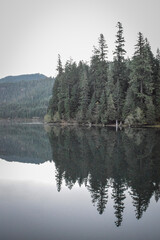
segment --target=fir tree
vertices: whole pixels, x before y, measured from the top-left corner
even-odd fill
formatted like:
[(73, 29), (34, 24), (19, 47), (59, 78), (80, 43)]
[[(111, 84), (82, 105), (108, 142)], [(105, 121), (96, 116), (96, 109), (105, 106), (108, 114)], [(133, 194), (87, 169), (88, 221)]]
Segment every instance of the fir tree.
[[(130, 89), (133, 93), (135, 101), (134, 101), (136, 106), (140, 108), (144, 115), (145, 115), (147, 108), (148, 110), (147, 103), (150, 102), (150, 104), (153, 100), (152, 101), (153, 95), (152, 97), (153, 89), (153, 73), (152, 69), (151, 52), (148, 41), (145, 41), (141, 32), (138, 35), (138, 40), (136, 45), (135, 46), (135, 51), (132, 63), (132, 66), (130, 78)], [(147, 115), (146, 117), (146, 123), (147, 121)]]
[(80, 89), (79, 106), (78, 119), (78, 121), (83, 122), (85, 119), (86, 121), (86, 110), (88, 109), (89, 99), (89, 91), (88, 74), (88, 69), (87, 65), (83, 64), (82, 64), (81, 68), (82, 68), (80, 72), (80, 84), (79, 89)]
[(52, 119), (53, 117), (58, 111), (59, 108), (59, 112), (61, 112), (60, 108), (60, 104), (61, 106), (63, 105), (59, 103), (59, 97), (61, 97), (62, 93), (61, 95), (62, 85), (61, 87), (62, 83), (62, 79), (63, 69), (60, 55), (58, 53), (58, 61), (56, 70), (58, 71), (57, 77), (56, 77), (54, 85), (52, 91), (52, 98), (50, 100), (48, 108), (48, 111), (47, 112), (51, 115)]
[(108, 76), (108, 69), (107, 56), (108, 48), (104, 37), (101, 33), (99, 39), (98, 44), (98, 48), (94, 47), (92, 59), (91, 57), (90, 75), (91, 87), (92, 87), (91, 92), (92, 97), (89, 109), (89, 115), (91, 114), (95, 115), (91, 118), (94, 123), (98, 123), (102, 120), (100, 120), (101, 111), (103, 108), (103, 106), (101, 106), (101, 102), (103, 104), (101, 97), (103, 91), (106, 91), (106, 87)]
[(56, 69), (58, 72), (59, 77), (63, 72), (62, 62), (61, 61), (61, 57), (59, 53), (58, 55), (58, 60), (57, 69)]
[(116, 42), (115, 40), (116, 45), (115, 52), (114, 52), (113, 79), (114, 86), (115, 86), (113, 94), (114, 101), (116, 109), (116, 119), (118, 120), (122, 120), (122, 106), (123, 106), (126, 93), (127, 89), (126, 70), (125, 62), (124, 60), (124, 56), (126, 52), (124, 48), (124, 45), (125, 41), (123, 35), (123, 28), (121, 23), (119, 22), (118, 21), (117, 26), (118, 30), (116, 36)]
[(154, 97), (153, 101), (155, 108), (155, 112), (156, 118), (159, 122), (160, 120), (160, 50), (158, 49), (157, 48), (157, 53), (155, 61), (155, 71), (154, 86)]

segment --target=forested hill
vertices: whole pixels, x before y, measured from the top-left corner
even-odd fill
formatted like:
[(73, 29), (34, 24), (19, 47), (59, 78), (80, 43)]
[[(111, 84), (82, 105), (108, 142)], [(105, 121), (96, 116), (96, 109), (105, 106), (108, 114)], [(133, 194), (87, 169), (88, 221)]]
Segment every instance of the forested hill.
[(52, 91), (54, 80), (53, 78), (48, 78), (44, 75), (40, 74), (31, 74), (29, 75), (11, 76), (0, 79), (0, 118), (27, 118), (38, 117), (43, 118), (46, 113), (47, 108), (49, 100), (52, 94)]
[(160, 122), (160, 52), (158, 48), (156, 57), (152, 52), (149, 41), (145, 38), (141, 32), (138, 33), (137, 40), (135, 44), (135, 50), (132, 58), (126, 58), (125, 41), (123, 34), (123, 29), (122, 25), (119, 21), (117, 24), (117, 32), (115, 42), (115, 50), (113, 53), (113, 61), (108, 62), (108, 46), (103, 34), (100, 34), (98, 41), (98, 46), (94, 47), (91, 59), (90, 64), (80, 61), (79, 64), (71, 60), (67, 61), (64, 68), (59, 54), (57, 68), (58, 72), (53, 89), (53, 95), (49, 103), (48, 113), (45, 117), (45, 121), (56, 122), (76, 122), (84, 124), (111, 124), (117, 122), (121, 122), (130, 125), (154, 124)]
[(46, 77), (46, 76), (42, 74), (37, 73), (35, 74), (29, 74), (14, 76), (8, 76), (0, 79), (0, 83), (9, 83), (7, 82), (12, 83), (24, 81), (28, 81), (26, 82), (30, 81), (37, 80), (45, 79)]

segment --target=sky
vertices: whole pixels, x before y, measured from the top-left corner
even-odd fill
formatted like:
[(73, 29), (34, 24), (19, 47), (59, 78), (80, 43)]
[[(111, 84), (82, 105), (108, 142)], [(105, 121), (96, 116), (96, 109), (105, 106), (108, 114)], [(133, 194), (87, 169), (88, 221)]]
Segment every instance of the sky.
[(159, 29), (160, 17), (160, 0), (82, 0), (0, 0), (0, 78), (10, 75), (17, 75), (35, 73), (42, 73), (49, 77), (55, 77), (58, 55), (60, 53), (63, 65), (71, 58), (78, 63), (81, 59), (89, 63), (92, 55), (93, 46), (97, 46), (99, 35), (102, 33), (105, 37), (108, 48), (108, 59), (112, 61), (115, 44), (117, 30), (116, 26), (118, 21), (121, 22), (124, 30), (125, 48), (127, 52), (126, 57), (132, 57), (134, 52), (134, 45), (136, 44), (138, 32), (142, 32), (145, 38), (147, 37), (151, 45), (152, 50), (155, 55), (158, 47), (160, 47), (160, 33)]

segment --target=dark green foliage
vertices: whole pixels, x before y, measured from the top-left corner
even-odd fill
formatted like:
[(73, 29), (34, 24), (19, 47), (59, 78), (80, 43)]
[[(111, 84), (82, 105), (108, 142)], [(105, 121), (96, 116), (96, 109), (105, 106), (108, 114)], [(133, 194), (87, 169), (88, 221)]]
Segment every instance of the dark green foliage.
[(94, 47), (93, 54), (91, 58), (90, 65), (81, 61), (77, 67), (76, 63), (71, 60), (67, 61), (63, 70), (60, 56), (58, 56), (58, 72), (53, 89), (53, 95), (47, 112), (52, 116), (53, 121), (64, 121), (77, 122), (83, 124), (89, 123), (96, 124), (112, 124), (118, 121), (122, 121), (129, 125), (153, 124), (160, 121), (160, 55), (158, 50), (156, 59), (154, 56), (149, 43), (147, 39), (144, 39), (143, 34), (139, 32), (134, 55), (132, 59), (125, 59), (126, 52), (124, 48), (125, 41), (123, 35), (123, 29), (122, 25), (119, 21), (117, 24), (117, 32), (116, 36), (114, 58), (113, 62), (108, 62), (107, 59), (108, 48), (103, 34), (100, 34), (98, 41), (98, 47)]
[(119, 21), (117, 24), (118, 31), (117, 32), (116, 39), (115, 44), (116, 42), (116, 46), (114, 54), (113, 69), (113, 83), (115, 87), (114, 88), (113, 95), (116, 111), (116, 119), (118, 120), (122, 120), (122, 110), (126, 94), (127, 88), (127, 82), (126, 69), (126, 65), (125, 61), (124, 56), (126, 52), (124, 48), (124, 45), (125, 41), (123, 35), (123, 28), (121, 23)]
[[(131, 65), (130, 84), (128, 93), (132, 96), (132, 100), (134, 97), (134, 101), (135, 106), (139, 108), (142, 113), (144, 114), (143, 121), (139, 121), (139, 125), (143, 122), (148, 123), (150, 124), (155, 122), (155, 108), (153, 104), (154, 88), (153, 67), (152, 65), (154, 60), (148, 41), (143, 39), (143, 37), (142, 33), (139, 33), (134, 56)], [(131, 104), (131, 98), (130, 99), (130, 105), (129, 103), (128, 105), (129, 101), (127, 101), (128, 107), (129, 105), (132, 110), (132, 114), (134, 109), (133, 104)], [(129, 100), (129, 94), (126, 99)]]
[(114, 122), (116, 118), (116, 111), (112, 95), (111, 93), (108, 98), (107, 105), (107, 118), (108, 122)]
[(77, 121), (79, 122), (83, 122), (85, 120), (86, 116), (86, 109), (88, 108), (89, 100), (89, 88), (88, 71), (88, 66), (82, 63), (80, 63), (80, 69), (81, 67), (80, 75), (79, 92), (80, 90), (79, 95), (79, 110), (77, 114)]
[(158, 48), (157, 51), (157, 55), (155, 61), (154, 82), (154, 88), (153, 103), (155, 107), (155, 112), (156, 118), (159, 122), (160, 120), (160, 52)]
[[(49, 102), (49, 98), (51, 97), (52, 93), (52, 88), (54, 81), (54, 79), (50, 78), (39, 79), (34, 74), (29, 77), (29, 75), (22, 76), (22, 79), (19, 75), (16, 79), (16, 77), (13, 77), (13, 81), (11, 81), (11, 77), (5, 79), (10, 79), (11, 82), (4, 82), (0, 83), (0, 118), (26, 118), (39, 117), (43, 118), (46, 113)], [(35, 80), (31, 80), (35, 76)], [(52, 101), (53, 103), (54, 102), (52, 98), (50, 105)]]
[(58, 53), (58, 60), (57, 69), (56, 70), (58, 71), (58, 75), (61, 75), (63, 71), (63, 69), (60, 55)]
[(135, 110), (135, 97), (134, 93), (131, 88), (128, 88), (126, 97), (123, 109), (123, 119), (126, 119), (127, 116)]
[(147, 105), (146, 115), (147, 123), (152, 124), (155, 122), (155, 108), (153, 104), (152, 99), (153, 98), (150, 97), (146, 98), (146, 107)]

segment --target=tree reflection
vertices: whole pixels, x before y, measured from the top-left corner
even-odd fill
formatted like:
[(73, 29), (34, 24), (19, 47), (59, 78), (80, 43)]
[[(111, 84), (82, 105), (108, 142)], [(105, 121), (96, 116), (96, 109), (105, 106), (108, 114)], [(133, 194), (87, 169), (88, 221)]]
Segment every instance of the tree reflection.
[(131, 195), (136, 217), (138, 219), (142, 218), (143, 213), (148, 208), (151, 197), (154, 195), (156, 201), (158, 201), (160, 197), (160, 155), (159, 151), (160, 133), (159, 129), (128, 129), (116, 132), (114, 128), (109, 129), (105, 128), (93, 128), (63, 127), (52, 127), (48, 133), (52, 149), (53, 157), (56, 168), (56, 174), (57, 190), (60, 191), (63, 179), (70, 190), (76, 182), (80, 185), (84, 184), (90, 193), (92, 200), (92, 202), (96, 207), (99, 214), (103, 213), (106, 207), (108, 200), (108, 189), (111, 188), (112, 190), (111, 196), (114, 202), (115, 216), (116, 218), (115, 223), (118, 228), (121, 224), (123, 219), (123, 214), (125, 207), (126, 190), (129, 189), (129, 194)]

